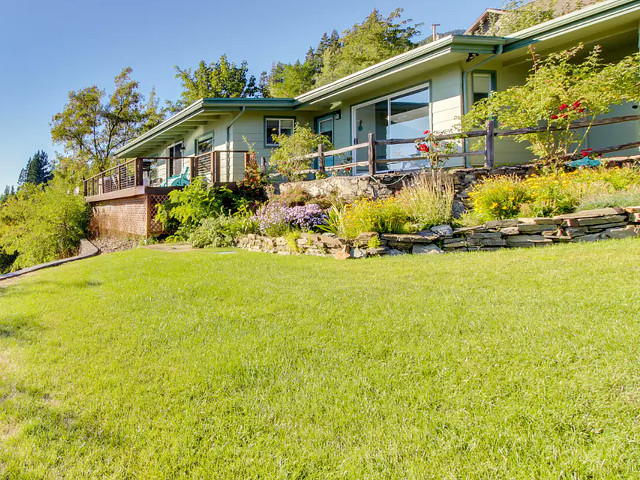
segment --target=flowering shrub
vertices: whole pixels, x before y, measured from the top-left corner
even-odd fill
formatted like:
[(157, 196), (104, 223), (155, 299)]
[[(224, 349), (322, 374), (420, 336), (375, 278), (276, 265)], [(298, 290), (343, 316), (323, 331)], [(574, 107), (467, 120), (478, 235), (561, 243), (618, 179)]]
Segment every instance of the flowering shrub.
[(321, 225), (326, 224), (327, 216), (317, 204), (312, 204), (301, 206), (288, 207), (279, 202), (272, 202), (261, 207), (255, 214), (254, 219), (257, 223), (260, 231), (274, 237), (283, 235), (293, 229), (297, 229), (305, 231), (312, 230)]
[[(552, 54), (541, 60), (532, 50), (533, 68), (525, 84), (494, 93), (488, 98), (477, 102), (463, 119), (464, 131), (479, 126), (484, 127), (488, 121), (497, 120), (501, 128), (520, 129), (540, 125), (547, 126), (543, 132), (515, 135), (515, 141), (530, 143), (529, 149), (538, 157), (554, 163), (563, 158), (577, 156), (596, 116), (610, 112), (613, 105), (619, 105), (627, 101), (636, 101), (640, 96), (640, 74), (638, 68), (640, 54), (633, 54), (614, 64), (605, 64), (601, 57), (601, 48), (597, 46), (581, 61), (576, 61), (584, 45), (580, 44), (572, 49)], [(570, 130), (570, 124), (578, 120), (586, 121), (589, 125), (581, 130)]]
[(248, 148), (249, 158), (245, 170), (245, 178), (237, 184), (239, 196), (250, 201), (265, 201), (267, 197), (266, 195), (265, 186), (268, 182), (268, 177), (263, 174), (257, 161), (257, 155), (253, 144), (243, 137), (243, 139)]
[(444, 155), (449, 155), (456, 152), (456, 143), (448, 141), (437, 140), (437, 135), (429, 130), (425, 130), (424, 133), (425, 137), (417, 142), (416, 143), (416, 147), (422, 157), (423, 156), (429, 160), (431, 168), (434, 169), (442, 167), (447, 157)]
[(356, 238), (360, 233), (373, 231), (380, 233), (401, 233), (407, 231), (407, 226), (410, 222), (410, 218), (395, 198), (383, 200), (376, 200), (365, 198), (346, 206), (341, 219), (342, 223), (340, 230), (342, 234), (348, 238)]
[(640, 185), (640, 170), (633, 168), (601, 168), (592, 170), (579, 170), (572, 172), (555, 172), (545, 175), (535, 175), (523, 180), (515, 177), (496, 177), (488, 178), (474, 187), (470, 195), (474, 215), (483, 220), (510, 218), (520, 216), (551, 216), (574, 211), (583, 199), (602, 197), (617, 191), (623, 191)]

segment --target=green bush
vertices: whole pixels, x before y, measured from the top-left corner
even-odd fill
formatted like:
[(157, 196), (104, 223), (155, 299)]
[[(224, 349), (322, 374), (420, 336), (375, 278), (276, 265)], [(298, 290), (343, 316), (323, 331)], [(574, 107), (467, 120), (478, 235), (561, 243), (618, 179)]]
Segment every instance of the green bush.
[(273, 137), (279, 146), (272, 153), (270, 161), (280, 175), (284, 176), (290, 181), (298, 181), (304, 179), (305, 175), (300, 172), (310, 169), (311, 164), (311, 160), (304, 157), (311, 153), (317, 152), (319, 144), (323, 144), (325, 151), (333, 149), (333, 145), (326, 136), (314, 133), (308, 125), (295, 124), (293, 134), (289, 135), (277, 135)]
[(196, 177), (192, 184), (180, 190), (174, 190), (169, 193), (167, 201), (158, 207), (157, 221), (161, 223), (166, 230), (172, 233), (175, 239), (186, 240), (194, 229), (198, 226), (203, 219), (233, 212), (237, 207), (237, 200), (233, 193), (226, 187), (208, 187), (202, 179)]
[[(404, 233), (409, 231), (410, 218), (409, 217), (395, 198), (380, 200), (365, 199), (357, 200), (353, 203), (346, 206), (342, 215), (339, 215), (342, 224), (334, 227), (340, 234), (349, 238), (355, 238), (361, 233), (367, 232), (390, 233)], [(329, 222), (332, 218), (330, 213)]]
[(472, 202), (473, 209), (478, 218), (484, 221), (488, 220), (510, 218), (518, 216), (521, 205), (532, 200), (529, 190), (522, 180), (515, 177), (505, 176), (488, 178), (475, 185), (469, 196)]
[(10, 198), (0, 206), (0, 251), (15, 257), (9, 268), (13, 270), (71, 256), (76, 253), (80, 240), (86, 236), (90, 215), (90, 211), (82, 196), (71, 193), (73, 187), (66, 184), (57, 178), (45, 187), (26, 184), (21, 187), (17, 195)]
[(636, 185), (631, 187), (627, 190), (619, 190), (611, 193), (588, 196), (581, 201), (576, 210), (576, 211), (580, 211), (610, 207), (640, 206), (640, 187)]
[(599, 169), (579, 170), (571, 172), (554, 172), (543, 175), (534, 175), (524, 179), (504, 176), (488, 178), (476, 185), (470, 194), (474, 214), (483, 221), (521, 216), (539, 216), (546, 217), (573, 212), (584, 201), (591, 199), (604, 199), (604, 203), (616, 201), (633, 203), (634, 194), (629, 194), (628, 199), (623, 192), (607, 200), (608, 196), (618, 192), (630, 191), (640, 184), (640, 171), (636, 168), (597, 168)]
[(231, 216), (223, 215), (207, 218), (202, 220), (199, 226), (192, 231), (188, 238), (188, 242), (194, 247), (198, 248), (213, 247), (228, 247), (233, 245), (235, 239), (238, 235), (257, 232), (257, 227), (250, 214), (246, 213)]

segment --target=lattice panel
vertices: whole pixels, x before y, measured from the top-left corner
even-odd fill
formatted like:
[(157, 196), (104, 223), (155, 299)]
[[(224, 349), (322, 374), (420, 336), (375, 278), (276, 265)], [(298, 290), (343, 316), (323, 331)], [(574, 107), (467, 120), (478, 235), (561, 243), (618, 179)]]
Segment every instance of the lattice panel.
[(158, 212), (158, 206), (164, 203), (168, 199), (168, 195), (149, 195), (149, 209), (148, 213), (149, 217), (149, 230), (148, 234), (159, 234), (166, 233), (161, 223), (156, 221), (155, 219)]

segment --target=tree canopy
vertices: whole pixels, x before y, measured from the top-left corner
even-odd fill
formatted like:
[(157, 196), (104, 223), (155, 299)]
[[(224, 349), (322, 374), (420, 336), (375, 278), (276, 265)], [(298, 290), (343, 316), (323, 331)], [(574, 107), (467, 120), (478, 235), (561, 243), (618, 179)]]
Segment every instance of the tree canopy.
[(339, 35), (335, 30), (330, 35), (324, 34), (316, 48), (309, 49), (304, 62), (298, 61), (287, 64), (279, 62), (274, 64), (268, 77), (269, 95), (276, 97), (292, 97), (378, 63), (390, 57), (404, 52), (418, 46), (412, 40), (420, 34), (418, 29), (422, 24), (413, 24), (412, 19), (400, 20), (403, 10), (398, 8), (385, 17), (376, 9), (361, 22)]
[(179, 102), (172, 107), (182, 108), (202, 98), (229, 98), (252, 97), (256, 96), (260, 93), (255, 76), (250, 75), (247, 62), (243, 61), (238, 65), (229, 61), (226, 55), (222, 55), (217, 62), (207, 63), (202, 59), (194, 71), (190, 68), (184, 70), (175, 65), (176, 77), (181, 81), (183, 90)]
[(59, 170), (69, 175), (76, 177), (91, 172), (101, 171), (110, 166), (113, 161), (115, 151), (131, 139), (157, 125), (164, 119), (164, 112), (160, 109), (153, 89), (147, 102), (139, 90), (139, 83), (131, 78), (132, 68), (125, 68), (114, 80), (114, 92), (109, 95), (103, 90), (94, 85), (77, 91), (69, 92), (68, 101), (62, 112), (52, 116), (51, 131), (53, 142), (62, 146), (65, 152), (59, 155)]
[(43, 151), (37, 151), (28, 161), (26, 167), (21, 172), (19, 177), (18, 184), (21, 185), (28, 183), (35, 185), (45, 184), (53, 178), (53, 168), (51, 162), (49, 161), (47, 153)]

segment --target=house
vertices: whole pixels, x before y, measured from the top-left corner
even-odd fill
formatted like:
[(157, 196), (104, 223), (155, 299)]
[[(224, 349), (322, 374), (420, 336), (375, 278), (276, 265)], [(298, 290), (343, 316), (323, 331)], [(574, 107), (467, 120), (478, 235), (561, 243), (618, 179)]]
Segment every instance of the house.
[[(225, 99), (203, 98), (119, 149), (117, 155), (121, 160), (134, 159), (88, 184), (87, 198), (98, 217), (111, 218), (106, 211), (126, 197), (147, 204), (147, 220), (152, 215), (154, 200), (166, 195), (166, 189), (187, 183), (193, 175), (203, 176), (213, 183), (235, 182), (243, 180), (247, 146), (245, 139), (254, 144), (258, 156), (268, 160), (275, 145), (273, 135), (291, 133), (295, 122), (310, 125), (317, 131), (329, 136), (336, 148), (363, 143), (371, 132), (379, 139), (419, 137), (424, 130), (443, 131), (454, 129), (473, 103), (491, 93), (523, 82), (531, 67), (528, 47), (533, 45), (540, 54), (562, 50), (583, 42), (587, 48), (601, 44), (606, 61), (614, 61), (639, 50), (640, 0), (605, 0), (516, 33), (506, 38), (474, 35), (452, 35), (424, 45), (293, 98), (259, 98)], [(587, 148), (638, 141), (640, 126), (637, 121), (613, 126), (604, 126), (593, 129), (586, 140)], [(397, 160), (380, 166), (393, 171), (411, 169), (421, 166), (414, 144), (376, 146), (376, 158)], [(496, 144), (496, 163), (507, 164), (531, 161), (531, 155), (523, 146), (502, 138)], [(337, 157), (327, 158), (327, 165), (356, 162), (366, 158), (366, 148)], [(471, 166), (483, 161), (477, 157), (461, 157), (449, 159), (448, 166)], [(612, 115), (635, 114), (634, 105), (624, 105), (616, 108)], [(104, 221), (103, 230), (124, 230), (121, 225)], [(147, 221), (146, 230), (127, 231), (147, 235), (153, 233), (152, 220)], [(351, 174), (366, 173), (366, 168), (351, 168)]]

